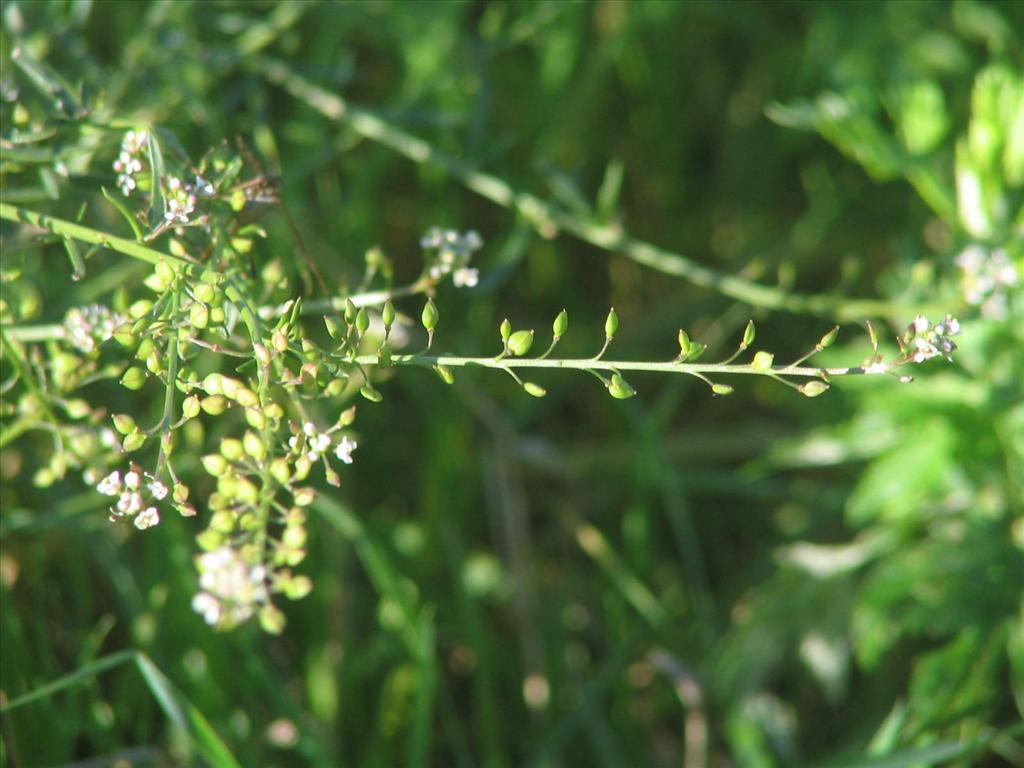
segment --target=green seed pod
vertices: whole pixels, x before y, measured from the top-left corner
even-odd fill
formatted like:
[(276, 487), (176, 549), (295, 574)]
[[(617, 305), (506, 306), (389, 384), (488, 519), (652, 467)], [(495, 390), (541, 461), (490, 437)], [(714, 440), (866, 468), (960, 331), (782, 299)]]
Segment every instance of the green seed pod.
[(235, 438), (224, 438), (220, 441), (219, 452), (224, 458), (230, 461), (237, 461), (243, 457), (244, 453), (244, 448), (242, 442)]
[(175, 482), (172, 492), (172, 499), (179, 504), (183, 504), (188, 500), (189, 494), (189, 488), (180, 482)]
[(384, 399), (382, 395), (368, 384), (366, 384), (360, 389), (360, 393), (363, 397), (372, 402), (380, 402)]
[(347, 324), (352, 325), (355, 320), (357, 313), (357, 308), (351, 299), (347, 299), (344, 314), (344, 319)]
[(132, 332), (132, 325), (129, 323), (124, 323), (116, 329), (113, 335), (114, 339), (122, 346), (127, 348), (131, 348), (135, 346), (138, 340), (137, 335)]
[(119, 382), (126, 388), (130, 390), (138, 390), (142, 388), (146, 381), (146, 372), (142, 369), (134, 366), (127, 369)]
[(755, 326), (752, 320), (749, 320), (746, 326), (741, 346), (742, 350), (748, 348), (754, 341), (756, 333)]
[(196, 536), (196, 542), (200, 549), (205, 552), (211, 552), (216, 550), (221, 547), (224, 541), (224, 535), (212, 529), (209, 528)]
[(151, 356), (155, 348), (155, 344), (151, 338), (145, 336), (141, 341), (136, 349), (135, 358), (139, 360), (144, 360)]
[(294, 466), (294, 479), (297, 481), (303, 481), (309, 474), (312, 468), (312, 463), (306, 453), (302, 453), (295, 459)]
[(218, 477), (224, 474), (228, 470), (229, 465), (226, 459), (222, 456), (218, 454), (209, 454), (202, 457), (201, 461), (206, 472), (212, 476)]
[(355, 325), (360, 334), (364, 334), (369, 327), (370, 322), (368, 313), (365, 308), (360, 308), (356, 316)]
[(712, 391), (715, 395), (724, 396), (731, 394), (734, 390), (732, 386), (724, 384), (718, 383), (712, 384)]
[(277, 457), (270, 463), (270, 474), (276, 481), (282, 485), (287, 485), (290, 480), (291, 475), (290, 468), (286, 459), (282, 457)]
[(123, 452), (133, 452), (139, 449), (144, 445), (146, 438), (140, 431), (136, 430), (125, 437), (122, 446)]
[(123, 435), (127, 435), (138, 429), (135, 421), (130, 415), (124, 414), (114, 414), (112, 417), (113, 424), (116, 431)]
[(553, 336), (557, 339), (561, 338), (566, 333), (568, 324), (568, 317), (567, 312), (564, 308), (556, 317), (553, 323)]
[(547, 393), (544, 388), (532, 382), (524, 382), (523, 388), (526, 393), (536, 398), (544, 397)]
[(82, 399), (74, 399), (65, 404), (65, 410), (70, 418), (75, 420), (84, 418), (91, 413), (91, 409), (88, 403)]
[(278, 403), (272, 402), (264, 406), (261, 411), (264, 416), (272, 421), (281, 419), (284, 415), (283, 408)]
[(257, 407), (250, 407), (244, 409), (246, 421), (252, 429), (262, 430), (266, 425), (266, 417), (262, 410)]
[(819, 344), (822, 348), (826, 348), (832, 345), (836, 339), (839, 331), (839, 326), (836, 326), (821, 338)]
[(259, 405), (260, 401), (258, 396), (253, 390), (243, 387), (237, 391), (235, 399), (238, 404), (246, 408), (253, 408)]
[(269, 349), (261, 343), (254, 343), (253, 348), (254, 354), (258, 362), (265, 367), (271, 365), (272, 358)]
[(205, 304), (209, 304), (214, 301), (216, 294), (214, 287), (208, 283), (201, 282), (195, 286), (193, 293), (196, 300)]
[(609, 391), (612, 396), (618, 399), (627, 399), (633, 397), (636, 393), (632, 387), (620, 374), (616, 372), (612, 376), (608, 386)]
[(297, 600), (302, 598), (309, 594), (312, 590), (313, 586), (312, 580), (308, 577), (304, 575), (298, 575), (289, 579), (284, 588), (284, 593), (287, 598), (293, 600)]
[(619, 320), (614, 308), (611, 308), (608, 313), (604, 327), (606, 338), (610, 339), (614, 338), (619, 326)]
[(148, 314), (153, 309), (153, 301), (146, 299), (141, 299), (132, 304), (128, 309), (128, 315), (135, 320), (139, 320)]
[(202, 411), (212, 416), (217, 416), (224, 412), (228, 406), (228, 401), (222, 395), (214, 395), (203, 399), (200, 404)]
[(246, 453), (258, 462), (262, 461), (267, 456), (267, 450), (265, 445), (261, 439), (251, 430), (247, 430), (243, 436), (243, 447)]
[(282, 634), (286, 621), (284, 614), (277, 608), (271, 604), (266, 604), (260, 609), (258, 617), (260, 627), (269, 634), (274, 635)]
[(509, 351), (516, 356), (523, 356), (528, 353), (532, 345), (534, 337), (534, 330), (521, 330), (513, 333), (509, 338), (507, 344)]
[(690, 349), (686, 359), (690, 361), (698, 359), (706, 349), (706, 345), (691, 341), (690, 345)]
[(221, 377), (221, 387), (223, 395), (229, 399), (236, 400), (238, 392), (244, 385), (239, 380), (228, 377)]
[(226, 320), (226, 314), (223, 308), (219, 306), (215, 306), (209, 309), (209, 322), (214, 325), (223, 325)]
[(389, 328), (393, 325), (395, 318), (395, 309), (390, 299), (385, 302), (385, 303), (382, 309), (381, 314), (382, 321), (385, 327)]
[(422, 312), (421, 319), (423, 327), (429, 331), (433, 330), (437, 325), (439, 318), (439, 314), (437, 308), (432, 299), (428, 299)]
[(445, 383), (450, 385), (454, 383), (454, 376), (449, 368), (446, 366), (438, 364), (434, 366), (434, 370)]
[(185, 398), (182, 403), (182, 415), (186, 420), (194, 418), (200, 413), (200, 404), (198, 396), (192, 395)]
[(175, 278), (175, 271), (164, 259), (160, 259), (155, 267), (155, 274), (162, 285), (163, 290), (169, 287), (173, 284)]
[(235, 527), (235, 520), (233, 515), (227, 510), (221, 510), (212, 514), (209, 525), (210, 529), (225, 534), (231, 533)]
[(816, 397), (829, 389), (829, 385), (821, 381), (813, 380), (803, 384), (798, 387), (800, 393), (808, 397)]
[(287, 351), (288, 347), (288, 339), (284, 332), (280, 329), (276, 329), (273, 334), (272, 339), (272, 345), (277, 353), (283, 353)]
[(500, 324), (499, 331), (503, 343), (507, 344), (512, 332), (512, 327), (510, 322), (507, 318)]
[(324, 322), (327, 330), (330, 337), (336, 340), (344, 337), (345, 332), (336, 319), (325, 315)]
[(755, 370), (762, 371), (770, 370), (774, 359), (774, 354), (762, 350), (755, 354), (751, 365)]
[(201, 387), (208, 395), (224, 395), (224, 390), (223, 385), (224, 377), (218, 373), (210, 373), (204, 379)]
[(293, 490), (293, 500), (296, 505), (300, 507), (309, 506), (316, 499), (316, 493), (314, 489), (309, 487), (304, 487)]

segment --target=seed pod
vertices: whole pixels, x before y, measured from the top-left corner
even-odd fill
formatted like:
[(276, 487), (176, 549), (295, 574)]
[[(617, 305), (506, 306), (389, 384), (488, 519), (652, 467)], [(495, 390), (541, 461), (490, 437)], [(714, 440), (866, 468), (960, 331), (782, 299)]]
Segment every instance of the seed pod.
[(445, 383), (450, 385), (454, 383), (454, 376), (449, 368), (446, 366), (438, 364), (434, 366), (434, 370)]
[(630, 398), (636, 394), (635, 390), (620, 374), (616, 372), (612, 376), (608, 386), (609, 391), (612, 396), (617, 399), (626, 399)]
[(798, 387), (800, 393), (808, 397), (815, 397), (823, 393), (829, 389), (829, 384), (821, 381), (813, 380), (803, 384)]
[(544, 397), (547, 393), (544, 388), (532, 382), (525, 382), (523, 385), (523, 389), (530, 395), (537, 398)]
[(423, 327), (428, 331), (432, 331), (437, 325), (439, 318), (439, 314), (437, 308), (432, 299), (428, 299), (422, 312), (421, 319)]
[(732, 394), (734, 390), (732, 386), (724, 384), (718, 383), (712, 384), (712, 391), (715, 395), (724, 396)]
[(553, 323), (553, 335), (555, 339), (559, 339), (566, 333), (568, 324), (568, 317), (567, 312), (564, 308), (556, 317)]
[(385, 327), (386, 328), (390, 328), (394, 322), (395, 318), (395, 309), (390, 299), (385, 302), (385, 303), (382, 309), (381, 314), (382, 321)]
[(137, 390), (144, 386), (146, 379), (146, 374), (144, 370), (134, 366), (127, 369), (119, 382), (126, 388), (130, 390)]
[(510, 352), (516, 356), (522, 356), (528, 353), (532, 345), (534, 337), (534, 330), (521, 330), (512, 334), (508, 340), (508, 347)]
[(755, 370), (762, 371), (770, 370), (774, 359), (774, 354), (762, 350), (757, 352), (754, 357), (751, 365)]
[(839, 331), (839, 326), (835, 326), (834, 328), (822, 337), (819, 343), (819, 347), (826, 348), (832, 345), (836, 339)]
[(605, 324), (605, 332), (606, 338), (611, 339), (614, 337), (618, 329), (619, 323), (618, 317), (613, 307), (611, 308), (607, 316)]

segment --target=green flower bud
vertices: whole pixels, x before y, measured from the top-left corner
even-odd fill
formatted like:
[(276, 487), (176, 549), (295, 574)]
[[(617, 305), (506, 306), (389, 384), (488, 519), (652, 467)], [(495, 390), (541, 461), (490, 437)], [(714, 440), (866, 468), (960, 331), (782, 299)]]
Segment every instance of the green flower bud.
[(754, 357), (751, 365), (755, 370), (762, 371), (770, 370), (774, 359), (774, 354), (762, 350), (757, 352)]
[(509, 351), (516, 356), (522, 356), (528, 353), (532, 345), (534, 337), (534, 330), (521, 330), (513, 333), (509, 338), (507, 343)]
[(501, 324), (499, 329), (502, 341), (507, 344), (512, 332), (512, 327), (510, 321), (506, 318)]
[(544, 397), (547, 393), (544, 388), (532, 382), (524, 382), (523, 389), (530, 395), (537, 398)]
[(285, 616), (281, 611), (271, 604), (266, 604), (260, 609), (258, 617), (260, 627), (269, 634), (276, 635), (281, 634), (285, 626)]
[(307, 595), (312, 591), (313, 584), (310, 578), (304, 575), (298, 575), (288, 580), (284, 587), (284, 593), (287, 598), (293, 600), (301, 599)]
[(253, 347), (254, 354), (258, 362), (265, 367), (270, 365), (272, 360), (271, 354), (268, 348), (262, 344), (254, 342)]
[(745, 328), (743, 339), (741, 344), (741, 348), (744, 349), (748, 348), (753, 342), (755, 338), (755, 326), (752, 320), (749, 320)]
[(209, 309), (206, 305), (199, 303), (195, 303), (190, 307), (189, 318), (189, 324), (194, 328), (200, 330), (205, 329), (209, 323)]
[(324, 389), (324, 394), (329, 397), (334, 397), (340, 395), (346, 386), (346, 379), (338, 377), (331, 380)]
[(611, 308), (606, 319), (605, 326), (605, 334), (608, 339), (610, 339), (614, 337), (618, 329), (619, 323), (618, 317), (613, 307)]
[(224, 412), (228, 406), (228, 401), (222, 395), (214, 395), (203, 399), (200, 404), (203, 411), (212, 416), (217, 416)]
[(295, 504), (300, 507), (309, 506), (316, 499), (316, 493), (314, 489), (309, 487), (304, 487), (293, 490), (293, 499)]
[(349, 426), (354, 422), (356, 414), (356, 406), (352, 406), (341, 413), (337, 421), (337, 426), (344, 428)]
[(822, 381), (814, 380), (802, 384), (798, 387), (798, 391), (802, 394), (808, 397), (815, 397), (823, 393), (829, 389), (829, 384)]
[(122, 443), (122, 448), (124, 452), (133, 452), (141, 448), (145, 444), (146, 436), (136, 429), (136, 430), (127, 435)]
[(434, 370), (445, 383), (450, 385), (454, 383), (454, 376), (449, 368), (446, 366), (438, 364), (434, 366)]
[(309, 474), (312, 467), (312, 463), (306, 453), (302, 453), (295, 459), (294, 466), (294, 479), (297, 481), (303, 481)]
[(395, 309), (390, 299), (385, 302), (381, 312), (382, 321), (386, 328), (390, 328), (395, 320)]
[(567, 312), (564, 308), (556, 317), (553, 323), (553, 336), (557, 339), (562, 337), (566, 333), (568, 324), (568, 317)]
[(273, 421), (283, 418), (284, 414), (283, 408), (277, 403), (271, 402), (262, 408), (262, 412), (266, 418)]
[(439, 314), (437, 308), (432, 299), (428, 299), (422, 312), (421, 319), (423, 327), (429, 331), (433, 330), (437, 325), (439, 318)]
[(300, 526), (287, 526), (282, 536), (282, 541), (287, 547), (295, 549), (304, 547), (308, 539), (308, 535), (304, 527)]
[(637, 394), (632, 387), (619, 373), (613, 373), (608, 386), (609, 391), (612, 396), (618, 399), (627, 399)]
[(324, 322), (327, 330), (330, 337), (336, 340), (344, 337), (345, 333), (338, 321), (331, 317), (325, 315)]
[(172, 493), (172, 499), (178, 504), (183, 504), (188, 500), (189, 494), (189, 488), (180, 482), (175, 482)]
[(836, 339), (839, 331), (839, 326), (836, 326), (821, 338), (819, 344), (822, 348), (826, 348), (832, 345)]
[(718, 383), (712, 384), (712, 391), (715, 395), (724, 396), (731, 394), (734, 390), (732, 386), (724, 384)]
[(689, 352), (686, 359), (690, 361), (698, 359), (706, 349), (706, 345), (696, 342), (691, 342)]
[(368, 313), (364, 306), (364, 308), (360, 308), (356, 316), (355, 323), (357, 330), (360, 334), (364, 334), (369, 327), (370, 322)]
[(126, 388), (130, 390), (138, 390), (142, 388), (146, 381), (146, 373), (140, 368), (134, 366), (127, 369), (119, 382)]
[(680, 349), (680, 359), (683, 360), (687, 359), (692, 349), (692, 343), (688, 335), (684, 330), (680, 329), (678, 332), (678, 342)]
[(286, 334), (280, 329), (276, 329), (272, 336), (272, 345), (277, 353), (283, 353), (287, 351), (288, 347), (288, 340)]
[(135, 421), (130, 415), (124, 414), (114, 414), (112, 417), (113, 424), (116, 431), (123, 435), (127, 435), (136, 430), (137, 426)]
[(216, 550), (221, 547), (224, 541), (224, 535), (212, 529), (209, 528), (196, 536), (196, 542), (200, 549), (205, 552), (211, 552)]
[(345, 321), (348, 325), (352, 325), (354, 323), (357, 313), (357, 307), (351, 299), (346, 299), (346, 306), (344, 312), (344, 317)]
[(235, 519), (231, 512), (225, 510), (221, 510), (214, 513), (210, 519), (209, 528), (223, 534), (229, 534), (235, 529)]
[(80, 419), (89, 415), (91, 411), (89, 403), (82, 399), (75, 399), (65, 403), (65, 410), (71, 419)]

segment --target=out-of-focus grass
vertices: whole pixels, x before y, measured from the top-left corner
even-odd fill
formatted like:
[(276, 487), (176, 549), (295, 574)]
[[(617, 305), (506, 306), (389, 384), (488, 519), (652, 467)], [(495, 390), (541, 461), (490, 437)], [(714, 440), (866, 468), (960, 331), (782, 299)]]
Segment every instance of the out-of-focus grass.
[[(616, 402), (585, 376), (546, 375), (547, 398), (527, 398), (505, 380), (466, 370), (451, 389), (426, 372), (402, 371), (380, 384), (385, 403), (361, 406), (356, 468), (319, 506), (306, 569), (317, 590), (290, 608), (286, 635), (268, 639), (252, 627), (217, 636), (191, 611), (193, 525), (173, 518), (143, 537), (107, 524), (103, 500), (74, 479), (42, 491), (30, 485), (33, 436), (2, 452), (2, 690), (8, 701), (33, 698), (3, 714), (4, 763), (29, 766), (120, 756), (136, 765), (231, 763), (246, 765), (679, 765), (685, 753), (693, 764), (790, 765), (858, 757), (867, 766), (1021, 761), (1022, 662), (1020, 514), (1019, 330), (977, 322), (953, 372), (924, 370), (908, 389), (891, 381), (838, 384), (830, 395), (810, 402), (771, 382), (740, 387), (732, 399), (713, 399), (691, 380), (638, 379), (639, 398)], [(593, 3), (7, 3), (2, 13), (4, 78), (16, 44), (90, 90), (101, 111), (173, 130), (192, 154), (242, 133), (283, 183), (283, 202), (332, 288), (357, 282), (365, 249), (380, 243), (405, 279), (418, 272), (418, 237), (433, 223), (480, 230), (486, 240), (479, 288), (441, 291), (440, 346), (463, 353), (495, 351), (499, 320), (545, 328), (563, 306), (572, 318), (566, 356), (594, 354), (609, 304), (623, 320), (615, 346), (627, 357), (672, 358), (679, 326), (726, 351), (751, 311), (728, 299), (531, 223), (475, 194), (439, 167), (412, 161), (319, 113), (262, 77), (254, 57), (267, 56), (466, 163), (581, 216), (612, 217), (631, 234), (719, 270), (795, 291), (903, 301), (928, 299), (921, 269), (947, 270), (961, 238), (894, 172), (869, 173), (817, 136), (771, 123), (765, 108), (832, 91), (886, 100), (902, 85), (924, 79), (940, 82), (952, 123), (939, 157), (967, 124), (976, 73), (993, 60), (1020, 69), (1020, 4)], [(47, 323), (141, 275), (109, 253), (89, 260), (89, 281), (72, 283), (59, 243), (34, 270)], [(802, 354), (830, 325), (801, 315), (758, 313), (760, 336), (781, 357)], [(297, 252), (283, 216), (269, 215), (260, 259)], [(617, 208), (595, 200), (620, 169), (624, 175)], [(854, 341), (835, 354), (863, 358), (867, 345)], [(94, 672), (111, 657), (137, 663)], [(700, 696), (679, 699), (688, 680)], [(217, 737), (193, 730), (207, 720)]]

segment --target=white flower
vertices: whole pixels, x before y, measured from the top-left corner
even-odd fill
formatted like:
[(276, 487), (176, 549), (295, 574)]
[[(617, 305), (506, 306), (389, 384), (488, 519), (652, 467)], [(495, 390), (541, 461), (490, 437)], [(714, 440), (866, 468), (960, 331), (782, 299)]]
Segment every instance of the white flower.
[(864, 367), (864, 373), (868, 375), (874, 375), (883, 374), (888, 371), (888, 364), (883, 361), (879, 360), (870, 363)]
[(158, 480), (154, 480), (149, 483), (147, 487), (154, 498), (158, 500), (162, 500), (168, 495), (168, 488)]
[(219, 622), (222, 612), (222, 607), (220, 602), (210, 594), (203, 592), (197, 594), (193, 597), (192, 604), (193, 610), (201, 614), (208, 625), (214, 626)]
[(135, 518), (134, 525), (141, 531), (158, 524), (160, 520), (158, 512), (156, 508), (151, 506), (146, 509)]
[(123, 516), (130, 516), (135, 514), (142, 508), (143, 502), (142, 497), (137, 493), (130, 491), (123, 491), (120, 495), (119, 499), (116, 505), (117, 513)]
[(912, 355), (914, 362), (920, 363), (939, 355), (939, 350), (930, 342), (923, 338), (916, 338), (914, 341), (916, 350)]
[(197, 567), (200, 573), (200, 586), (202, 591), (194, 597), (192, 603), (193, 609), (202, 614), (208, 624), (226, 627), (233, 626), (247, 620), (253, 613), (256, 605), (267, 601), (268, 595), (264, 580), (267, 572), (262, 565), (249, 566), (237, 551), (229, 547), (222, 547), (216, 550), (200, 555), (197, 559)]
[(97, 486), (96, 490), (100, 493), (109, 496), (118, 496), (121, 492), (121, 480), (119, 471), (114, 471), (102, 480)]
[(927, 317), (920, 315), (915, 318), (913, 325), (914, 333), (925, 333), (932, 327)]
[(337, 458), (346, 464), (353, 464), (352, 452), (357, 448), (357, 442), (349, 439), (347, 436), (343, 436), (336, 448), (335, 454)]
[(479, 270), (474, 268), (464, 267), (455, 271), (453, 275), (453, 284), (457, 287), (473, 287), (477, 285), (479, 280)]
[(124, 483), (127, 488), (134, 491), (139, 489), (141, 484), (141, 478), (138, 472), (133, 470), (128, 472), (125, 474)]

